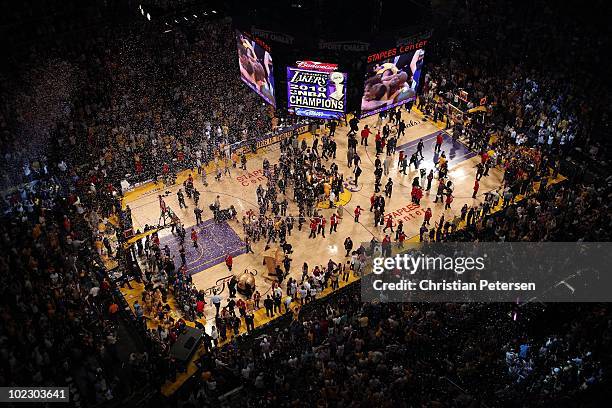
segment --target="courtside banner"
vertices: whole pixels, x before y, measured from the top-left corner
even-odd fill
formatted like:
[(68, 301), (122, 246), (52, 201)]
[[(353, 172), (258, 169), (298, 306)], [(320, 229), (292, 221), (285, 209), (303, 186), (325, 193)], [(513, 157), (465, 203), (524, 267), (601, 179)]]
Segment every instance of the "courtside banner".
[(356, 261), (355, 269), (364, 275), (361, 280), (362, 301), (401, 302), (514, 302), (520, 304), (532, 302), (612, 302), (612, 276), (609, 272), (612, 261), (612, 243), (526, 243), (439, 243), (411, 244), (401, 248), (395, 243), (378, 243), (374, 241), (362, 244), (366, 256), (359, 256)]
[[(298, 67), (287, 67), (288, 112), (301, 116), (325, 119), (339, 118), (344, 115), (346, 108), (346, 92), (347, 74), (336, 71), (338, 65), (307, 61), (297, 61)], [(311, 69), (299, 68), (299, 66)]]
[(278, 143), (290, 137), (294, 134), (298, 135), (306, 133), (309, 129), (309, 125), (305, 124), (306, 125), (298, 125), (274, 134), (259, 140), (257, 140), (257, 148), (260, 148), (272, 145), (273, 144)]

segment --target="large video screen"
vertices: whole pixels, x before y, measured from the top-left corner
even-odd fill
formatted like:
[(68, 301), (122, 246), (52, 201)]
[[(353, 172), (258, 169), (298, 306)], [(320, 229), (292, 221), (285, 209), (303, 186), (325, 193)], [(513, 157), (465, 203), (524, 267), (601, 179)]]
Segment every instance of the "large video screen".
[(288, 108), (289, 112), (301, 116), (326, 119), (340, 118), (345, 112), (346, 99), (347, 73), (337, 72), (337, 65), (310, 61), (298, 61), (295, 67), (287, 67), (287, 80)]
[(416, 45), (398, 47), (378, 53), (369, 56), (361, 106), (361, 117), (368, 116), (415, 100), (419, 89), (420, 77), (424, 59), (424, 51), (422, 47), (427, 41), (422, 41)]
[(263, 42), (254, 40), (240, 31), (236, 30), (237, 49), (241, 76), (242, 81), (257, 93), (267, 102), (276, 107), (276, 102), (274, 92), (274, 85), (273, 64), (272, 57), (269, 52), (269, 47)]

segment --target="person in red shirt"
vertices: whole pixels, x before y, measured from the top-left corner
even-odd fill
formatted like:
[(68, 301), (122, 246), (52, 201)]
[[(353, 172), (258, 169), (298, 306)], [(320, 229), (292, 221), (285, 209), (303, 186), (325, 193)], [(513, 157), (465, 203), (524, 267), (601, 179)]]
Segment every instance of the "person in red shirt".
[(382, 153), (382, 138), (380, 134), (380, 131), (378, 131), (375, 137), (376, 151), (377, 156), (378, 154)]
[(479, 189), (479, 182), (476, 178), (473, 189), (473, 193), (472, 198), (476, 198), (477, 193)]
[(166, 212), (166, 204), (162, 196), (160, 195), (158, 195), (159, 203), (161, 212), (164, 213)]
[(359, 217), (361, 213), (362, 210), (361, 210), (360, 206), (357, 206), (354, 211), (354, 222), (359, 222)]
[(440, 152), (443, 141), (443, 139), (442, 132), (439, 132), (436, 138), (436, 142), (434, 152)]
[(112, 303), (111, 303), (108, 309), (109, 313), (111, 316), (111, 318), (114, 318), (119, 309), (119, 306), (114, 302)]
[(392, 233), (393, 231), (394, 233), (393, 224), (393, 219), (392, 215), (389, 215), (386, 220), (386, 223), (384, 229), (383, 227), (383, 232), (386, 232), (387, 228), (390, 228)]
[(318, 220), (317, 218), (313, 218), (310, 223), (310, 227), (311, 233), (310, 231), (309, 239), (312, 238), (316, 238), (317, 227), (318, 225)]
[(371, 132), (367, 124), (361, 132), (361, 145), (365, 145), (367, 147), (368, 145), (367, 140)]
[(453, 196), (452, 194), (448, 194), (446, 200), (446, 201), (445, 209), (451, 209), (451, 204), (453, 200)]
[(191, 231), (191, 238), (193, 245), (193, 247), (197, 248), (198, 246), (198, 235), (196, 231), (192, 228)]
[[(100, 291), (104, 294), (108, 293), (110, 290), (111, 286), (109, 281), (105, 278), (104, 278), (100, 286)], [(129, 281), (125, 282), (127, 283), (129, 287)]]
[(227, 254), (225, 258), (225, 262), (227, 267), (230, 272), (232, 271), (233, 261), (233, 259), (231, 255), (229, 254)]
[(138, 174), (142, 173), (143, 169), (143, 166), (140, 160), (136, 160), (135, 163), (135, 170), (137, 174)]
[(421, 198), (423, 198), (423, 190), (421, 187), (417, 187), (417, 191), (415, 193), (415, 202), (417, 205), (421, 205)]
[(242, 299), (240, 297), (236, 303), (236, 305), (239, 310), (241, 317), (244, 317), (246, 313), (246, 302)]
[(422, 199), (423, 195), (423, 190), (418, 186), (416, 186), (415, 197), (414, 196), (416, 205), (420, 205), (420, 200)]
[(483, 152), (481, 155), (481, 163), (484, 165), (488, 159), (489, 157), (487, 152)]
[(330, 234), (331, 236), (332, 232), (337, 232), (338, 219), (336, 214), (335, 213), (331, 215), (330, 222)]
[(322, 235), (325, 239), (325, 227), (327, 222), (325, 217), (321, 216), (318, 224), (318, 228), (317, 235), (320, 233), (322, 233)]
[(417, 192), (418, 186), (417, 187), (416, 185), (412, 187), (411, 194), (411, 201), (414, 203), (416, 203), (417, 196)]
[(205, 302), (204, 300), (198, 300), (196, 303), (196, 312), (199, 317), (202, 317), (203, 315), (204, 310)]
[(406, 238), (405, 232), (401, 231), (398, 237), (398, 246), (401, 248), (405, 247), (404, 246), (404, 242)]
[(425, 212), (424, 217), (424, 223), (428, 225), (430, 225), (430, 220), (432, 217), (432, 212), (431, 208), (428, 207)]
[(63, 222), (64, 228), (67, 233), (70, 233), (71, 229), (71, 222), (69, 218), (65, 215), (64, 214)]
[(376, 194), (373, 194), (370, 199), (371, 204), (370, 211), (371, 213), (373, 210), (373, 208), (376, 201)]
[(398, 167), (401, 167), (403, 159), (404, 159), (404, 151), (401, 151), (399, 152)]

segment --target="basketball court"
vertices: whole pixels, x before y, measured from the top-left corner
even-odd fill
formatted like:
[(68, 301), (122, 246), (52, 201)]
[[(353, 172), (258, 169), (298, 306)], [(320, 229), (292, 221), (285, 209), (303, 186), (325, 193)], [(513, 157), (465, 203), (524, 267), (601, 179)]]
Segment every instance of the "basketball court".
[[(255, 274), (256, 286), (264, 298), (274, 283), (263, 266), (265, 239), (253, 244), (254, 254), (246, 253), (241, 218), (249, 208), (257, 212), (256, 187), (261, 184), (265, 188), (266, 181), (262, 171), (262, 162), (265, 157), (273, 164), (278, 161), (280, 145), (275, 144), (258, 151), (248, 162), (246, 172), (236, 168), (231, 169), (232, 174), (216, 181), (208, 168), (208, 186), (204, 186), (200, 177), (194, 172), (194, 186), (201, 194), (199, 205), (203, 210), (203, 223), (196, 226), (193, 201), (186, 197), (187, 208), (180, 208), (176, 194), (181, 184), (165, 188), (150, 186), (126, 194), (124, 205), (130, 205), (135, 229), (143, 230), (145, 224), (156, 225), (160, 216), (158, 194), (166, 195), (165, 202), (181, 219), (187, 232), (185, 247), (188, 270), (197, 288), (211, 293), (213, 289), (223, 290), (222, 296), (227, 297), (227, 290), (224, 284), (230, 274), (248, 270)], [(386, 215), (392, 215), (395, 223), (402, 219), (407, 237), (417, 240), (425, 209), (429, 206), (433, 212), (432, 222), (438, 220), (443, 213), (447, 221), (458, 215), (463, 204), (476, 205), (482, 200), (485, 192), (499, 188), (502, 180), (502, 171), (492, 168), (488, 177), (481, 178), (479, 194), (476, 199), (472, 199), (473, 187), (479, 157), (462, 143), (443, 132), (442, 149), (449, 161), (449, 177), (454, 185), (454, 199), (451, 209), (445, 210), (442, 202), (434, 203), (436, 179), (431, 190), (425, 193), (420, 205), (412, 204), (410, 196), (412, 179), (420, 175), (420, 169), (432, 170), (439, 154), (433, 152), (436, 138), (443, 129), (430, 121), (423, 121), (419, 112), (403, 112), (402, 117), (408, 126), (404, 135), (399, 139), (397, 151), (403, 150), (408, 156), (415, 152), (419, 139), (424, 142), (424, 158), (420, 162), (418, 171), (412, 165), (406, 175), (399, 174), (398, 152), (394, 157), (389, 176), (394, 180), (393, 196), (386, 200)], [(336, 163), (347, 181), (340, 208), (320, 209), (327, 220), (334, 211), (342, 216), (337, 233), (326, 232), (326, 237), (318, 236), (314, 239), (308, 239), (308, 222), (299, 232), (296, 226), (287, 241), (293, 246), (292, 263), (290, 275), (297, 279), (301, 277), (301, 266), (306, 261), (311, 269), (316, 265), (326, 265), (329, 259), (335, 262), (346, 262), (343, 244), (345, 238), (350, 236), (356, 246), (375, 237), (381, 241), (384, 236), (383, 227), (374, 227), (373, 213), (369, 212), (370, 198), (374, 191), (374, 170), (375, 150), (373, 136), (368, 147), (359, 145), (357, 150), (362, 159), (361, 166), (363, 171), (358, 186), (351, 185), (352, 169), (347, 167), (346, 158), (348, 126), (337, 128), (335, 138), (338, 146)], [(222, 209), (233, 205), (238, 213), (237, 219), (215, 223), (209, 206), (219, 195)], [(159, 232), (161, 247), (168, 245), (175, 256), (176, 267), (182, 263), (178, 253), (178, 238), (167, 228)], [(360, 121), (360, 129), (367, 123), (374, 131), (377, 114)], [(224, 262), (227, 253), (234, 257), (233, 272), (229, 272)], [(353, 221), (353, 212), (358, 205), (364, 210), (358, 224)], [(198, 234), (198, 248), (193, 247), (189, 238), (192, 227)], [(297, 205), (290, 200), (287, 214), (298, 215)], [(208, 308), (208, 325), (213, 321), (214, 308)], [(310, 145), (312, 135), (307, 133), (299, 138), (306, 138)], [(185, 172), (178, 178), (179, 184), (189, 173)], [(289, 187), (288, 198), (292, 197)], [(387, 178), (383, 177), (383, 186)]]

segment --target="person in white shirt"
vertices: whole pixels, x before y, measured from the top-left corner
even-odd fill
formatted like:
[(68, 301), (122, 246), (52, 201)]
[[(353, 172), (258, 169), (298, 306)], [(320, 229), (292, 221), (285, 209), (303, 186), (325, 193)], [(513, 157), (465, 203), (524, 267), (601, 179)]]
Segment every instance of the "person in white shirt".
[(292, 302), (292, 298), (291, 296), (287, 296), (284, 301), (286, 312), (289, 312), (291, 303)]
[(298, 291), (299, 295), (300, 304), (304, 304), (304, 302), (307, 296), (308, 292), (302, 285)]
[(219, 333), (218, 332), (215, 326), (212, 326), (211, 335), (210, 335), (212, 339), (215, 346), (219, 345), (218, 344)]
[(271, 357), (270, 348), (271, 350), (271, 345), (268, 340), (265, 336), (260, 344), (260, 346), (262, 353), (262, 354), (266, 359)]
[(316, 298), (317, 290), (316, 288), (312, 287), (309, 292), (309, 294), (310, 300), (314, 300)]

